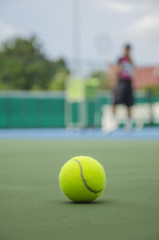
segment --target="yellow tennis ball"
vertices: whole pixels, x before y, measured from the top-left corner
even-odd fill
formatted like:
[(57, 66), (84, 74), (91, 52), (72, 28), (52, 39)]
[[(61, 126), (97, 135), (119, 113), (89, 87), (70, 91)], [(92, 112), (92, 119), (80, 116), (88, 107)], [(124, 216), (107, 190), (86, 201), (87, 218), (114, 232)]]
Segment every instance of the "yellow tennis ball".
[(102, 165), (96, 160), (90, 157), (86, 156), (76, 156), (78, 157), (74, 157), (65, 163), (61, 169), (59, 177), (59, 183), (62, 190), (67, 197), (71, 200), (77, 202), (88, 202), (92, 201), (96, 199), (100, 196), (104, 189), (106, 182), (106, 177), (104, 169)]

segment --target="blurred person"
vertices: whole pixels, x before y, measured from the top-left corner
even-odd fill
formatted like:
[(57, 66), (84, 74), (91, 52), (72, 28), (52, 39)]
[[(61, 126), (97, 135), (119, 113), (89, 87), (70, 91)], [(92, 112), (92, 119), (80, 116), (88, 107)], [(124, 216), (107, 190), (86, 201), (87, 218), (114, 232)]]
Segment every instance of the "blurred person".
[(126, 122), (125, 126), (127, 130), (131, 129), (133, 124), (132, 117), (132, 107), (134, 103), (132, 82), (134, 71), (134, 66), (133, 61), (131, 55), (131, 46), (127, 43), (124, 47), (122, 56), (119, 58), (115, 66), (114, 65), (111, 71), (112, 71), (112, 85), (111, 87), (113, 91), (112, 115), (111, 122), (108, 131), (112, 131), (118, 128), (117, 107), (117, 105), (121, 104), (126, 106), (126, 111), (127, 115)]

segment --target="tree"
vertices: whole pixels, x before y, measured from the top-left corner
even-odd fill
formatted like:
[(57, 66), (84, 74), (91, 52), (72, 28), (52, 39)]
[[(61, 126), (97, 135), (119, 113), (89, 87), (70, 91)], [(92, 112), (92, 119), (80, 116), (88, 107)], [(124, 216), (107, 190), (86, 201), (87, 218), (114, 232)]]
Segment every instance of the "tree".
[(50, 83), (59, 70), (61, 68), (68, 72), (69, 72), (65, 62), (62, 58), (57, 61), (52, 61), (44, 54), (42, 46), (35, 35), (30, 38), (28, 39), (19, 38), (15, 38), (7, 41), (3, 43), (0, 49), (0, 89), (22, 89), (26, 90), (35, 89), (40, 89), (47, 90)]
[(100, 85), (100, 89), (103, 90), (108, 90), (109, 88), (109, 78), (107, 73), (101, 70), (100, 70), (93, 72), (91, 75), (91, 77), (99, 79)]
[(69, 75), (68, 71), (67, 71), (63, 68), (64, 69), (60, 68), (59, 67), (59, 71), (57, 71), (56, 75), (52, 78), (49, 84), (49, 88), (47, 89), (54, 91), (65, 90), (65, 88), (66, 82), (68, 78), (68, 73)]

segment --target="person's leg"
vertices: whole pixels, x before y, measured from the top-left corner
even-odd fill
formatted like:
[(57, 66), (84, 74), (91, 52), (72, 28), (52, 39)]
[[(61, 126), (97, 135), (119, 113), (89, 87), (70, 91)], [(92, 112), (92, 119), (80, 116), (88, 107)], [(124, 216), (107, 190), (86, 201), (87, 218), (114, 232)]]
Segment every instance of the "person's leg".
[(121, 85), (119, 80), (117, 84), (117, 85), (113, 92), (113, 100), (110, 113), (108, 117), (107, 115), (107, 123), (105, 124), (105, 128), (106, 132), (109, 132), (107, 133), (114, 131), (118, 128), (118, 124), (117, 111), (117, 103), (118, 105), (121, 100), (120, 98), (122, 97), (121, 94)]
[(113, 104), (112, 109), (112, 114), (115, 115), (116, 115), (117, 109), (117, 105), (115, 104)]
[(107, 133), (111, 133), (111, 132), (116, 130), (118, 126), (117, 116), (116, 115), (117, 110), (117, 106), (114, 102), (110, 110), (110, 111), (105, 112), (102, 118), (102, 130)]
[(112, 114), (111, 121), (112, 131), (116, 130), (118, 128), (118, 124), (117, 109), (117, 105), (115, 102), (112, 107)]
[(132, 117), (132, 108), (133, 107), (129, 106), (127, 108), (127, 117), (130, 118)]
[(133, 100), (133, 91), (131, 81), (127, 81), (125, 85), (125, 93), (124, 97), (125, 97), (124, 99), (127, 110), (126, 128), (127, 130), (131, 130), (132, 126), (133, 126), (132, 113)]
[(127, 130), (131, 130), (132, 126), (133, 126), (132, 113), (132, 107), (131, 106), (127, 106), (127, 114), (126, 127)]
[(112, 120), (115, 124), (116, 126), (118, 122), (117, 117), (117, 104), (113, 104), (112, 109)]

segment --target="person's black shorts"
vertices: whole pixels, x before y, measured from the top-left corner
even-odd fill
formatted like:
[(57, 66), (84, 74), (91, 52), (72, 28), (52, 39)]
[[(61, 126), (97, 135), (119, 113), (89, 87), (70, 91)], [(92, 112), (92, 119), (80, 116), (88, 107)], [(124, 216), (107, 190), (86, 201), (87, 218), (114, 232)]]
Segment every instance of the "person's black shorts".
[(118, 82), (115, 90), (114, 91), (113, 103), (114, 105), (119, 104), (123, 104), (127, 106), (128, 107), (132, 106), (134, 104), (133, 91), (132, 86), (132, 82), (133, 81), (129, 80), (118, 79)]

